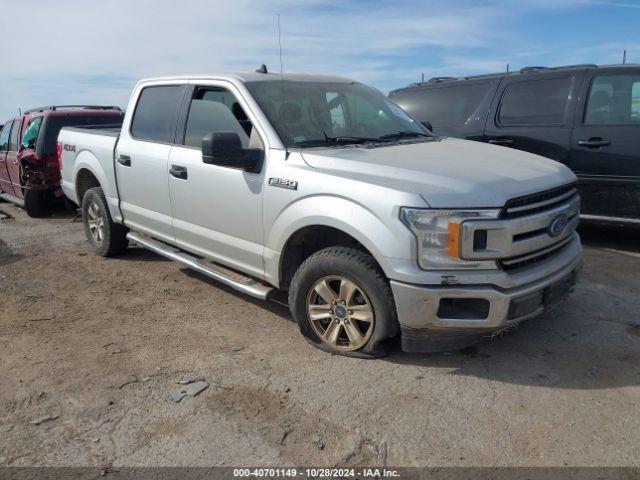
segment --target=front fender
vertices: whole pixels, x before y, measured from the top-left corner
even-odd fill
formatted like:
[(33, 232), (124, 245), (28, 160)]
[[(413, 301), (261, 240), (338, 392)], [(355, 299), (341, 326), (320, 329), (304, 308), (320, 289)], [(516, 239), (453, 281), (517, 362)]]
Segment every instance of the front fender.
[(386, 274), (391, 270), (389, 259), (409, 259), (414, 248), (412, 234), (399, 221), (399, 206), (391, 206), (382, 214), (377, 214), (365, 206), (343, 197), (324, 195), (317, 195), (303, 198), (287, 206), (276, 218), (267, 234), (266, 249), (267, 277), (273, 280), (279, 279), (280, 255), (290, 237), (300, 229), (311, 226), (327, 226), (343, 231), (361, 243), (372, 255)]

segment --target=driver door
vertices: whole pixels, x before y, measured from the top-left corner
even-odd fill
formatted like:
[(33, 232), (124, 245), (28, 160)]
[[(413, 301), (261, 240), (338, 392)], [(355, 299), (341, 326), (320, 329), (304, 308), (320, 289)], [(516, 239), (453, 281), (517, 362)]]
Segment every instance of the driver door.
[(186, 97), (186, 116), (169, 157), (169, 187), (176, 244), (184, 249), (260, 278), (264, 276), (263, 248), (262, 205), (265, 167), (256, 173), (224, 166), (204, 163), (201, 149), (203, 136), (213, 132), (232, 132), (238, 134), (243, 148), (264, 148), (265, 144), (248, 115), (250, 111), (234, 87), (221, 82), (208, 85), (193, 85), (192, 93)]

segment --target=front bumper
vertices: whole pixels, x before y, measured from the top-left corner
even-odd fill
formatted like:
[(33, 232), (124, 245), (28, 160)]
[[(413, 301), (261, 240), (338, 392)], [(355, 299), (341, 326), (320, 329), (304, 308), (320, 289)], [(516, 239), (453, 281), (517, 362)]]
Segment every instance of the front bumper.
[(561, 262), (562, 267), (541, 279), (509, 289), (486, 285), (429, 286), (408, 284), (396, 281), (391, 282), (401, 329), (403, 350), (411, 352), (428, 352), (459, 349), (474, 343), (480, 336), (518, 323), (541, 314), (557, 305), (573, 290), (582, 264), (582, 257), (580, 253), (567, 262)]

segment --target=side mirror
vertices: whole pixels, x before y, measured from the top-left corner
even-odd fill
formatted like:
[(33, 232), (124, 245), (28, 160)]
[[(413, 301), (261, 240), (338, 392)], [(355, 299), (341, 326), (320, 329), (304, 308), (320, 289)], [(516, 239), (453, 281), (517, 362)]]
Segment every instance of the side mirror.
[(238, 134), (234, 132), (212, 132), (203, 137), (202, 144), (202, 157), (204, 163), (240, 169), (251, 172), (259, 171), (264, 157), (264, 152), (259, 149), (243, 149)]
[(430, 122), (426, 121), (421, 121), (420, 123), (428, 130), (432, 133), (433, 133), (433, 128)]

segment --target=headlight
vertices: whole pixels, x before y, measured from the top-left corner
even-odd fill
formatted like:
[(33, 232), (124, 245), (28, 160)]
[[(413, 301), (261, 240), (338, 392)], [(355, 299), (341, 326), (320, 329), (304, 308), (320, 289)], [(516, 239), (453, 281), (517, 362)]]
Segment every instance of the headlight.
[(500, 210), (432, 210), (405, 208), (401, 208), (400, 213), (401, 219), (416, 236), (418, 247), (418, 262), (420, 267), (427, 270), (474, 269), (496, 269), (496, 261), (468, 261), (460, 258), (461, 244), (461, 223), (466, 220), (481, 219), (497, 219)]

